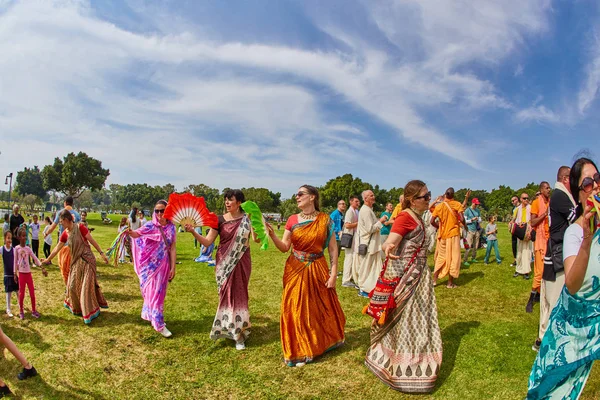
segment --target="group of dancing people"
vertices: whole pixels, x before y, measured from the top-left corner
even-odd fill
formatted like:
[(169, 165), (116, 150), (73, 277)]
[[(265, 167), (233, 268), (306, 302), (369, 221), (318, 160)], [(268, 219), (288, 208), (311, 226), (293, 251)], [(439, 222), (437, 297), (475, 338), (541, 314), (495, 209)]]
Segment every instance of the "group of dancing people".
[[(414, 180), (406, 183), (400, 209), (376, 252), (383, 251), (385, 260), (369, 293), (370, 306), (377, 306), (379, 283), (395, 282), (385, 318), (373, 319), (365, 364), (380, 380), (394, 389), (408, 393), (427, 393), (433, 390), (441, 366), (443, 350), (434, 289), (435, 281), (449, 274), (449, 287), (453, 287), (462, 260), (453, 225), (447, 222), (456, 220), (464, 206), (453, 200), (453, 190), (431, 203), (431, 193), (423, 181)], [(544, 275), (541, 285), (547, 321), (540, 320), (539, 351), (530, 376), (528, 398), (577, 398), (589, 375), (593, 361), (600, 356), (600, 279), (600, 231), (596, 229), (598, 221), (587, 198), (599, 193), (600, 175), (593, 161), (581, 158), (570, 168), (566, 178), (561, 166), (556, 192), (565, 194), (572, 207), (564, 207), (562, 202), (551, 200), (544, 216), (551, 216), (546, 267), (554, 272), (554, 277)], [(268, 234), (277, 249), (289, 255), (285, 263), (280, 321), (281, 341), (285, 365), (299, 367), (344, 344), (346, 319), (336, 292), (339, 249), (332, 218), (320, 210), (318, 189), (309, 185), (302, 185), (295, 196), (300, 212), (289, 217), (282, 238), (266, 223)], [(211, 339), (231, 339), (239, 351), (245, 349), (251, 328), (248, 289), (252, 266), (249, 240), (259, 241), (248, 216), (240, 207), (245, 200), (241, 190), (229, 190), (224, 193), (226, 213), (218, 218), (218, 226), (203, 237), (191, 224), (184, 227), (202, 245), (209, 247), (219, 238), (215, 271), (219, 302), (210, 334)], [(15, 254), (27, 254), (12, 272), (13, 281), (8, 283), (5, 258), (5, 285), (28, 279), (25, 265), (31, 257), (39, 266), (49, 265), (57, 255), (66, 286), (64, 305), (74, 314), (82, 316), (85, 323), (90, 323), (108, 305), (99, 286), (96, 273), (96, 260), (91, 250), (95, 248), (105, 263), (108, 259), (85, 225), (76, 221), (76, 212), (67, 206), (57, 217), (63, 230), (58, 244), (46, 259), (39, 260), (25, 250), (23, 232), (18, 233), (19, 245)], [(149, 322), (156, 331), (166, 337), (172, 336), (164, 321), (164, 304), (168, 285), (176, 276), (176, 226), (164, 217), (167, 201), (159, 200), (154, 207), (152, 219), (137, 229), (128, 228), (134, 269), (139, 278), (143, 303), (141, 317)], [(437, 241), (434, 272), (427, 266), (427, 255), (432, 240)], [(5, 236), (4, 255), (9, 253), (12, 237)], [(429, 224), (438, 227), (437, 237), (428, 230)], [(32, 315), (37, 312), (32, 298)], [(565, 220), (558, 216), (569, 213)], [(563, 235), (554, 235), (559, 228)], [(371, 253), (368, 244), (365, 254)]]

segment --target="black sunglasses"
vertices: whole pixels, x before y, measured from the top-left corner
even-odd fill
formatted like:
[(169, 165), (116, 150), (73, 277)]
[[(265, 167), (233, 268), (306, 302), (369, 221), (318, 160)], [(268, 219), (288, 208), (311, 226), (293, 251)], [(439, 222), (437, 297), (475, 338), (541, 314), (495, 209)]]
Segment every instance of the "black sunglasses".
[(166, 209), (154, 209), (154, 213), (158, 214), (160, 213), (164, 214), (165, 210)]
[(592, 191), (594, 184), (594, 182), (599, 185), (600, 185), (600, 173), (596, 172), (598, 173), (594, 174), (593, 178), (587, 177), (584, 178), (581, 185), (579, 187), (580, 190), (582, 190), (587, 193)]
[(521, 200), (529, 200), (529, 197), (522, 197)]
[(431, 198), (431, 191), (429, 191), (429, 192), (422, 196), (415, 197), (415, 199), (423, 199), (427, 201), (429, 201)]
[(301, 196), (306, 195), (309, 193), (305, 192), (298, 192), (296, 195), (296, 197), (303, 197)]

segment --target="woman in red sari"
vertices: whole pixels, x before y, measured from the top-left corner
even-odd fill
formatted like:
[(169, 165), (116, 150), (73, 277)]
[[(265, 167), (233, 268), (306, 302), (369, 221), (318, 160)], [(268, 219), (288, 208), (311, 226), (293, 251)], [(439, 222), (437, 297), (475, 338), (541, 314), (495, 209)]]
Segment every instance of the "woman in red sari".
[(241, 205), (245, 200), (243, 192), (236, 189), (226, 191), (224, 197), (227, 213), (219, 217), (219, 225), (217, 229), (211, 229), (206, 237), (197, 233), (192, 225), (186, 225), (186, 231), (192, 233), (198, 242), (207, 247), (211, 245), (219, 234), (220, 240), (217, 252), (215, 271), (219, 294), (219, 304), (210, 334), (210, 338), (214, 340), (225, 338), (235, 341), (237, 350), (245, 350), (245, 342), (250, 333), (250, 324), (248, 304), (248, 287), (251, 270), (251, 261), (249, 243), (251, 233), (255, 241), (259, 241), (251, 229), (249, 217), (242, 210)]
[[(277, 248), (282, 252), (292, 251), (286, 262), (283, 279), (283, 290), (281, 306), (281, 337), (285, 363), (289, 366), (302, 366), (328, 351), (344, 344), (344, 329), (346, 321), (335, 290), (337, 274), (337, 245), (329, 215), (319, 211), (319, 193), (315, 187), (303, 184), (296, 195), (297, 205), (301, 210), (300, 214), (293, 215), (288, 219), (282, 240), (277, 237), (272, 227), (268, 226), (270, 236)], [(331, 262), (331, 273), (323, 253), (327, 247)]]

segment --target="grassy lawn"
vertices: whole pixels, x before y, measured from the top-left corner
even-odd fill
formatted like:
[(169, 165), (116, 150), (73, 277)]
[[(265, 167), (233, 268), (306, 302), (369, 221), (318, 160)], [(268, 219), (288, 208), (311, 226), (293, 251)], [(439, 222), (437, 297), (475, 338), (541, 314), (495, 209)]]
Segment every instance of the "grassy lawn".
[[(45, 279), (39, 270), (34, 271), (38, 309), (43, 316), (35, 321), (28, 312), (25, 321), (0, 316), (2, 327), (38, 369), (40, 377), (21, 382), (16, 380), (19, 363), (5, 350), (6, 361), (0, 364), (0, 375), (18, 395), (24, 398), (105, 399), (298, 398), (354, 398), (367, 399), (391, 396), (395, 398), (476, 399), (524, 399), (530, 369), (535, 356), (531, 346), (536, 336), (539, 316), (539, 304), (535, 306), (534, 313), (526, 314), (524, 310), (532, 282), (512, 277), (510, 239), (506, 228), (502, 225), (499, 236), (501, 253), (505, 260), (500, 264), (483, 265), (484, 250), (479, 251), (478, 262), (462, 270), (457, 289), (449, 290), (444, 287), (445, 280), (435, 289), (444, 346), (443, 361), (435, 392), (429, 396), (407, 396), (389, 389), (367, 370), (363, 363), (369, 340), (370, 318), (360, 314), (366, 300), (358, 297), (355, 290), (341, 287), (338, 279), (338, 293), (347, 318), (345, 346), (302, 368), (290, 368), (283, 365), (279, 331), (279, 311), (284, 263), (287, 255), (279, 253), (273, 246), (263, 253), (254, 243), (252, 249), (253, 268), (250, 284), (250, 310), (253, 329), (245, 351), (236, 351), (231, 341), (208, 339), (218, 300), (213, 268), (192, 262), (198, 254), (190, 234), (178, 233), (178, 272), (167, 293), (165, 320), (174, 337), (165, 340), (140, 318), (142, 302), (137, 278), (130, 263), (115, 267), (99, 263), (98, 278), (110, 308), (89, 326), (85, 326), (81, 318), (71, 315), (62, 305), (64, 286), (57, 267), (49, 266), (49, 276)], [(107, 248), (115, 236), (119, 217), (111, 216), (114, 222), (109, 226), (102, 225), (98, 215), (90, 214), (90, 225), (96, 228), (93, 234), (103, 248)], [(582, 399), (594, 399), (600, 392), (600, 375), (594, 368)]]

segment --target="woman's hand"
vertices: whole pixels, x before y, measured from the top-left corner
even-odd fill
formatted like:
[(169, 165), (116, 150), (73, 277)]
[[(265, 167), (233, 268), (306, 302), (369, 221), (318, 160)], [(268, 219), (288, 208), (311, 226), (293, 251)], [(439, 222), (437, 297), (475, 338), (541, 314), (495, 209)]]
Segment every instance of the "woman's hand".
[(264, 224), (266, 225), (268, 232), (269, 237), (271, 237), (272, 238), (275, 234), (273, 227), (268, 223)]
[(593, 207), (592, 205), (586, 203), (583, 214), (582, 229), (583, 227), (583, 235), (584, 239), (587, 238), (593, 234), (590, 221), (593, 221), (593, 216), (595, 215), (591, 211)]
[(100, 255), (104, 263), (108, 264), (109, 262), (108, 258), (105, 253), (101, 253)]
[(171, 282), (174, 278), (176, 274), (176, 267), (174, 266), (170, 269), (169, 278), (169, 282)]
[(40, 260), (41, 264), (47, 266), (47, 265), (51, 265), (51, 261), (48, 257), (48, 259), (44, 259)]
[(327, 282), (326, 283), (326, 287), (329, 289), (335, 289), (336, 285), (336, 281), (337, 277), (336, 276), (332, 274), (329, 278)]
[(187, 224), (184, 226), (184, 230), (187, 232), (192, 233), (194, 230), (194, 226), (191, 225), (191, 224)]
[(397, 246), (389, 242), (385, 248), (384, 252), (385, 252), (386, 257), (390, 259), (395, 260), (401, 258), (398, 256), (393, 254), (393, 252), (396, 247)]

